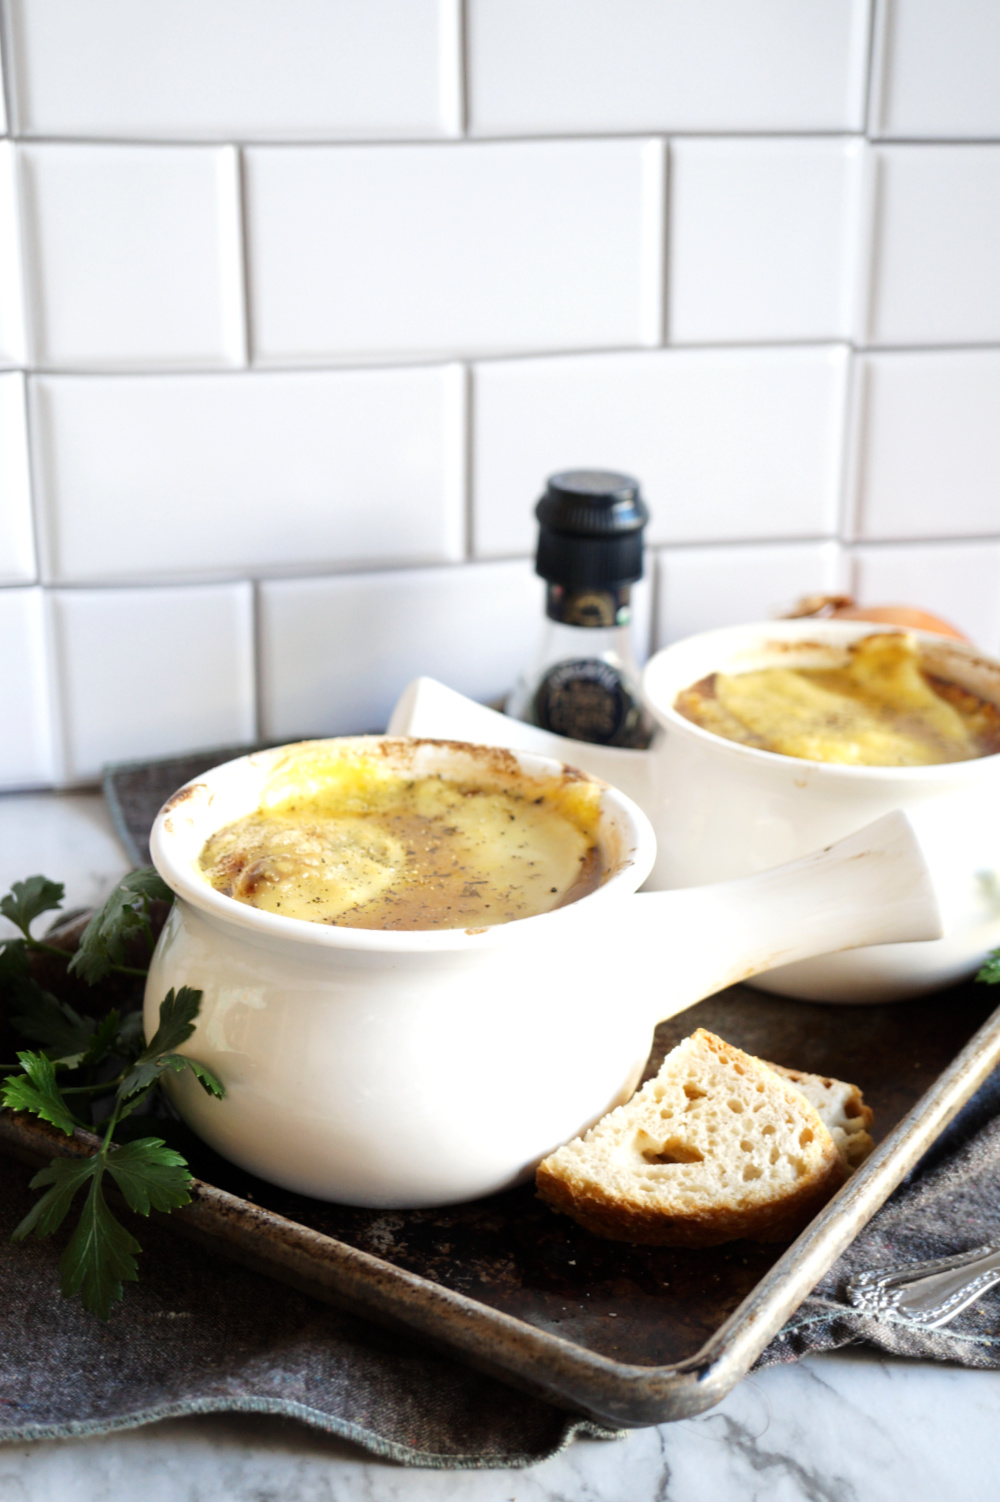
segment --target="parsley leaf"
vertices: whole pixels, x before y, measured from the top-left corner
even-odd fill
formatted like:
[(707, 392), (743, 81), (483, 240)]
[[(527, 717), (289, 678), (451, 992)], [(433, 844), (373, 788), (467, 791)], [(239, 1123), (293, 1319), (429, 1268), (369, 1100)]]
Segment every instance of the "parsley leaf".
[[(209, 1093), (221, 1098), (225, 1088), (209, 1068), (177, 1051), (193, 1034), (203, 993), (188, 987), (170, 991), (161, 1004), (158, 1027), (148, 1046), (143, 1044), (141, 1012), (121, 1016), (114, 1008), (100, 1021), (81, 1014), (40, 987), (30, 974), (29, 951), (49, 948), (27, 932), (34, 918), (61, 897), (62, 889), (41, 877), (17, 884), (3, 901), (3, 913), (17, 923), (25, 937), (0, 943), (0, 985), (11, 1021), (49, 1052), (25, 1051), (17, 1055), (21, 1070), (0, 1082), (0, 1105), (37, 1114), (70, 1136), (79, 1123), (67, 1104), (66, 1094), (101, 1102), (114, 1095), (112, 1112), (102, 1120), (103, 1141), (96, 1153), (83, 1159), (57, 1157), (31, 1181), (31, 1188), (46, 1190), (13, 1233), (14, 1240), (51, 1234), (63, 1223), (80, 1188), (87, 1190), (80, 1217), (59, 1263), (63, 1297), (79, 1295), (86, 1309), (107, 1320), (114, 1303), (122, 1298), (124, 1282), (137, 1280), (139, 1244), (106, 1203), (103, 1181), (106, 1171), (132, 1211), (147, 1216), (152, 1209), (167, 1212), (190, 1202), (191, 1175), (184, 1157), (158, 1137), (137, 1137), (123, 1144), (112, 1140), (122, 1121), (141, 1106), (166, 1071), (190, 1070)], [(132, 970), (121, 963), (133, 934), (143, 931), (152, 946), (149, 904), (153, 899), (172, 895), (151, 869), (126, 878), (85, 931), (82, 948), (69, 964), (91, 983), (113, 970)], [(57, 1071), (89, 1070), (88, 1082), (61, 1091)], [(92, 1068), (114, 1057), (122, 1071), (114, 1078)]]
[(116, 1008), (112, 1008), (107, 1014), (94, 1028), (85, 1051), (80, 1059), (81, 1065), (88, 1066), (101, 1062), (110, 1052), (120, 1037), (121, 1021), (120, 1014)]
[(124, 1282), (138, 1278), (135, 1256), (142, 1248), (116, 1218), (105, 1201), (102, 1180), (106, 1169), (132, 1211), (147, 1216), (151, 1209), (167, 1212), (190, 1202), (191, 1175), (183, 1156), (156, 1137), (143, 1138), (115, 1147), (110, 1144), (110, 1131), (98, 1153), (83, 1159), (56, 1158), (32, 1179), (31, 1188), (48, 1188), (13, 1232), (13, 1239), (21, 1240), (32, 1233), (41, 1238), (54, 1232), (64, 1221), (77, 1190), (89, 1183), (89, 1191), (78, 1224), (60, 1261), (61, 1290), (65, 1298), (79, 1293), (85, 1308), (105, 1319), (109, 1318), (111, 1305), (122, 1297)]
[(0, 989), (9, 1021), (21, 1035), (43, 1046), (51, 1053), (61, 1056), (86, 1049), (94, 1024), (92, 1020), (83, 1018), (72, 1008), (41, 987), (31, 976), (28, 946), (26, 940), (8, 940), (0, 950)]
[(0, 1089), (4, 1106), (13, 1110), (29, 1111), (54, 1125), (68, 1136), (72, 1136), (76, 1124), (56, 1083), (56, 1064), (43, 1053), (26, 1051), (18, 1053), (17, 1058), (26, 1073), (6, 1079)]
[[(129, 1078), (140, 1077), (134, 1089), (141, 1089), (166, 1070), (178, 1073), (188, 1070), (193, 1073), (207, 1093), (221, 1099), (225, 1094), (224, 1088), (218, 1078), (212, 1071), (202, 1064), (186, 1055), (171, 1053), (162, 1056), (157, 1060), (138, 1064)], [(122, 1094), (126, 1093), (127, 1080), (122, 1088)], [(149, 1070), (155, 1070), (155, 1075), (150, 1077)]]
[(225, 1090), (213, 1072), (195, 1060), (173, 1051), (195, 1032), (194, 1022), (201, 1004), (202, 992), (183, 986), (177, 993), (171, 988), (161, 1005), (159, 1025), (153, 1037), (124, 1078), (120, 1088), (122, 1097), (126, 1098), (149, 1087), (167, 1068), (177, 1073), (189, 1068), (209, 1094), (221, 1098)]
[(69, 970), (92, 985), (116, 968), (127, 967), (128, 943), (134, 936), (145, 933), (152, 951), (152, 932), (149, 921), (149, 903), (156, 899), (172, 901), (173, 893), (152, 866), (131, 873), (121, 880), (88, 925), (81, 938), (79, 947), (69, 964)]
[(7, 1008), (10, 1021), (23, 1036), (42, 1046), (53, 1058), (67, 1059), (72, 1056), (81, 1059), (93, 1048), (96, 1026), (94, 1019), (80, 1014), (70, 1005), (58, 999), (29, 978), (23, 983), (6, 988), (11, 998)]
[(98, 1158), (80, 1220), (60, 1260), (61, 1292), (65, 1298), (79, 1293), (84, 1306), (104, 1320), (109, 1318), (112, 1304), (122, 1298), (124, 1281), (137, 1281), (138, 1273), (135, 1254), (141, 1251), (140, 1245), (112, 1213), (104, 1197), (101, 1182), (103, 1163)]
[(155, 1088), (157, 1081), (154, 1081), (126, 1100), (122, 1097), (119, 1098), (116, 1126), (134, 1112), (140, 1109), (147, 1098)]
[(142, 1009), (127, 1013), (122, 1020), (116, 1040), (116, 1048), (124, 1058), (133, 1059), (138, 1055), (144, 1045), (143, 1018)]
[(62, 884), (53, 882), (40, 874), (20, 882), (13, 883), (10, 892), (0, 900), (0, 913), (16, 926), (26, 938), (30, 938), (30, 925), (41, 913), (58, 909), (61, 905), (66, 891)]
[(131, 1209), (138, 1214), (148, 1215), (150, 1210), (167, 1211), (189, 1203), (191, 1199), (189, 1188), (192, 1176), (182, 1155), (169, 1147), (158, 1137), (139, 1138), (116, 1148), (108, 1155), (107, 1168)]
[(185, 986), (175, 993), (172, 987), (160, 1005), (158, 1028), (139, 1059), (155, 1058), (164, 1053), (173, 1052), (193, 1034), (203, 992)]
[(56, 1230), (65, 1218), (77, 1189), (93, 1177), (98, 1164), (96, 1156), (81, 1159), (55, 1158), (32, 1178), (29, 1185), (32, 1189), (50, 1186), (12, 1233), (12, 1239), (21, 1240), (33, 1232), (39, 1237), (47, 1236)]
[(30, 969), (26, 942), (21, 939), (10, 938), (0, 942), (0, 984), (5, 994), (15, 995), (26, 984), (30, 983)]
[[(222, 1099), (225, 1095), (225, 1087), (216, 1075), (209, 1068), (198, 1061), (186, 1055), (179, 1055), (175, 1054), (168, 1056), (171, 1061), (180, 1060), (182, 1066), (186, 1066), (194, 1075), (207, 1093), (218, 1099)], [(178, 1063), (171, 1062), (171, 1068), (178, 1069)]]
[(976, 980), (990, 984), (1000, 984), (1000, 948), (989, 955), (976, 976)]

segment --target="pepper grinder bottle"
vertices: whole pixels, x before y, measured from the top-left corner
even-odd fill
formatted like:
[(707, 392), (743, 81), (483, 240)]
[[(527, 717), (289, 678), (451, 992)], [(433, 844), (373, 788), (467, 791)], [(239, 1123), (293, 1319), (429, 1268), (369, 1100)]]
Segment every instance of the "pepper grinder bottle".
[(653, 730), (638, 693), (639, 674), (631, 643), (630, 586), (643, 575), (643, 529), (650, 517), (635, 478), (608, 471), (579, 470), (553, 474), (535, 511), (540, 525), (535, 570), (546, 582), (546, 624), (537, 658), (512, 691), (505, 707), (507, 714), (557, 734), (582, 741), (637, 748), (648, 746)]

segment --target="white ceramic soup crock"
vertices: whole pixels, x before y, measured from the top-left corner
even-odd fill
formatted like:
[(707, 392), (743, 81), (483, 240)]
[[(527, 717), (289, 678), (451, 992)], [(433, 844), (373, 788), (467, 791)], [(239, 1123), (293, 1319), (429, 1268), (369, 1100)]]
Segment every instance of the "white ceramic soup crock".
[(203, 991), (202, 1011), (185, 1051), (212, 1067), (227, 1088), (224, 1100), (210, 1099), (188, 1074), (168, 1076), (180, 1114), (212, 1147), (264, 1178), (310, 1195), (361, 1205), (415, 1207), (461, 1201), (509, 1186), (531, 1171), (540, 1158), (628, 1096), (642, 1072), (655, 1023), (717, 989), (776, 962), (846, 945), (926, 938), (940, 932), (937, 904), (918, 845), (903, 816), (893, 815), (844, 843), (779, 870), (728, 885), (634, 896), (655, 859), (655, 838), (642, 810), (617, 791), (601, 783), (598, 840), (608, 877), (595, 891), (556, 911), (480, 930), (376, 931), (310, 923), (255, 909), (214, 891), (199, 874), (198, 857), (208, 836), (257, 807), (274, 785), (305, 786), (311, 758), (367, 749), (407, 776), (435, 775), (484, 782), (500, 774), (516, 784), (566, 773), (560, 763), (532, 755), (450, 742), (356, 738), (255, 753), (215, 769), (175, 794), (158, 816), (151, 843), (155, 865), (178, 896), (154, 955), (147, 984), (145, 1026), (150, 1035), (167, 989), (187, 985)]
[[(844, 1003), (899, 999), (926, 993), (972, 975), (990, 950), (1000, 944), (1000, 755), (938, 766), (889, 768), (826, 764), (779, 755), (723, 740), (684, 718), (672, 707), (679, 692), (715, 671), (735, 673), (776, 665), (823, 666), (862, 636), (894, 628), (868, 623), (801, 619), (726, 628), (689, 637), (656, 654), (647, 665), (642, 685), (647, 703), (664, 730), (651, 761), (652, 786), (644, 802), (657, 834), (658, 854), (649, 885), (662, 888), (688, 887), (761, 871), (845, 835), (891, 809), (903, 809), (912, 820), (930, 864), (942, 905), (946, 936), (936, 942), (827, 955), (769, 972), (755, 983), (779, 994)], [(916, 632), (931, 670), (1000, 703), (1000, 666), (966, 643)]]

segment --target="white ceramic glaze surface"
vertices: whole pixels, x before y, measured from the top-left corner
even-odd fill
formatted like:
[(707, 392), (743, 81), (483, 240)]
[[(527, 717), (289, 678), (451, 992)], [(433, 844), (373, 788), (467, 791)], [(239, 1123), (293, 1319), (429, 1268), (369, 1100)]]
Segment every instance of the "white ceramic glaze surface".
[[(826, 653), (886, 627), (860, 622), (795, 620), (760, 623), (703, 633), (670, 646), (650, 660), (643, 677), (644, 697), (665, 731), (651, 761), (653, 788), (643, 804), (656, 829), (659, 851), (649, 885), (659, 888), (689, 887), (761, 871), (848, 834), (891, 809), (907, 811), (929, 860), (942, 907), (946, 935), (935, 943), (873, 948), (862, 953), (826, 954), (757, 982), (778, 993), (826, 1001), (859, 1002), (896, 999), (923, 994), (970, 976), (1000, 941), (1000, 755), (930, 767), (866, 767), (827, 764), (787, 757), (730, 742), (701, 729), (672, 708), (678, 692), (714, 671), (739, 672), (775, 665), (821, 665)], [(935, 671), (1000, 703), (1000, 666), (969, 645), (917, 632)]]
[[(259, 1175), (304, 1193), (358, 1204), (416, 1207), (459, 1201), (505, 1188), (531, 1172), (538, 1160), (631, 1094), (644, 1066), (656, 1021), (780, 959), (793, 960), (832, 947), (926, 937), (939, 931), (937, 907), (922, 858), (904, 818), (891, 816), (839, 847), (747, 880), (694, 890), (633, 895), (652, 865), (656, 843), (645, 815), (618, 791), (603, 786), (598, 838), (610, 875), (596, 891), (559, 910), (487, 929), (392, 932), (324, 926), (264, 912), (214, 892), (197, 871), (197, 858), (210, 833), (257, 807), (269, 776), (290, 753), (282, 747), (218, 767), (168, 802), (154, 826), (151, 846), (156, 867), (179, 895), (154, 955), (147, 988), (146, 1033), (168, 988), (188, 985), (203, 991), (202, 1011), (189, 1050), (221, 1076), (227, 1097), (216, 1102), (186, 1075), (170, 1079), (177, 1103), (188, 1123), (216, 1149)], [(460, 775), (497, 752), (426, 741), (393, 742), (415, 774)], [(558, 774), (559, 764), (523, 753), (511, 760), (511, 777)]]

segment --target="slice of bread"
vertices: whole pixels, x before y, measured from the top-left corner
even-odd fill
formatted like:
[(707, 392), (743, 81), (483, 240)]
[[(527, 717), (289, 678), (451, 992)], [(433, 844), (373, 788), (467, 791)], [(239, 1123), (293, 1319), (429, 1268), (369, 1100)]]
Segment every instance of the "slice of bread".
[(867, 1130), (873, 1119), (873, 1112), (864, 1102), (861, 1091), (855, 1086), (835, 1079), (811, 1074), (769, 1063), (767, 1067), (794, 1085), (812, 1105), (831, 1134), (846, 1172), (850, 1174), (867, 1158), (874, 1148), (874, 1142)]
[(805, 1096), (781, 1074), (701, 1028), (670, 1052), (656, 1077), (587, 1132), (543, 1160), (536, 1174), (541, 1198), (597, 1235), (638, 1244), (703, 1247), (739, 1238), (773, 1241), (792, 1240), (845, 1179), (845, 1167), (829, 1131)]

